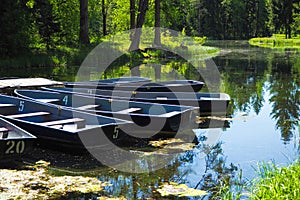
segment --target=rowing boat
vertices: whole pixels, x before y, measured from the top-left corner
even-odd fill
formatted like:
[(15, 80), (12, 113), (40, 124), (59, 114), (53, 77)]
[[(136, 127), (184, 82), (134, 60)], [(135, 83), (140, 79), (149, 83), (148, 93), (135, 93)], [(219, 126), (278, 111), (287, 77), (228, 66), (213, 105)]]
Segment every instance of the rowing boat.
[(5, 162), (9, 159), (21, 158), (19, 157), (29, 152), (32, 149), (33, 143), (36, 138), (35, 136), (22, 129), (8, 121), (2, 118), (0, 118), (0, 162)]
[(116, 78), (102, 79), (79, 82), (75, 82), (77, 83), (88, 84), (95, 84), (104, 85), (108, 84), (111, 85), (125, 83), (139, 83), (150, 82), (151, 80), (152, 79), (141, 77), (134, 76), (130, 77), (122, 77)]
[(144, 102), (148, 102), (166, 104), (183, 105), (190, 106), (199, 107), (201, 115), (226, 115), (227, 108), (229, 104), (230, 100), (230, 96), (225, 93), (207, 93), (173, 92), (144, 92), (136, 91), (132, 92), (117, 90), (104, 90), (96, 89), (74, 88), (52, 87), (42, 87), (43, 90), (58, 92), (62, 93), (77, 94), (106, 98), (118, 99), (135, 101)]
[(15, 90), (15, 94), (21, 97), (68, 107), (74, 109), (122, 119), (132, 121), (135, 123), (134, 127), (127, 133), (140, 138), (147, 138), (160, 135), (173, 135), (181, 129), (188, 127), (189, 128), (194, 128), (195, 124), (196, 116), (199, 116), (199, 109), (195, 107), (187, 106), (170, 105), (131, 101), (102, 98), (72, 94), (66, 94), (62, 93), (38, 90)]
[(0, 113), (3, 118), (13, 123), (23, 129), (29, 132), (37, 137), (39, 142), (56, 149), (75, 151), (85, 149), (104, 148), (117, 138), (116, 137), (119, 133), (119, 128), (126, 127), (130, 122), (113, 118), (101, 116), (98, 116), (82, 112), (67, 109), (60, 106), (48, 104), (27, 99), (14, 97), (12, 96), (0, 95)]
[(196, 92), (201, 90), (204, 84), (204, 83), (200, 81), (190, 80), (174, 80), (172, 81), (153, 82), (145, 83), (134, 83), (122, 82), (118, 82), (115, 84), (102, 84), (98, 82), (66, 82), (64, 83), (65, 87), (76, 88), (86, 88), (97, 89), (112, 90), (133, 91), (154, 92), (183, 92), (187, 91), (192, 92)]

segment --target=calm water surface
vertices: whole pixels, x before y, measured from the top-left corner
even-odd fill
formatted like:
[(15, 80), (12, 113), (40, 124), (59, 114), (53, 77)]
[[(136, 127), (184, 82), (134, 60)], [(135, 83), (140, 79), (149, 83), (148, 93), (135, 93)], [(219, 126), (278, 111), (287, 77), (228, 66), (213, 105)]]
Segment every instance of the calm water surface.
[[(227, 118), (232, 117), (224, 126), (209, 129), (203, 128), (194, 130), (200, 142), (193, 150), (180, 154), (164, 168), (153, 172), (138, 174), (128, 174), (115, 171), (109, 168), (100, 167), (87, 173), (109, 182), (114, 186), (107, 188), (107, 193), (118, 196), (123, 195), (128, 198), (138, 198), (155, 197), (155, 190), (161, 182), (170, 181), (186, 184), (191, 187), (201, 189), (210, 189), (203, 181), (208, 179), (212, 182), (218, 179), (218, 175), (230, 173), (231, 168), (242, 173), (243, 180), (251, 180), (257, 176), (255, 170), (259, 162), (274, 162), (279, 165), (288, 165), (299, 157), (299, 138), (300, 88), (300, 52), (292, 49), (280, 50), (261, 49), (248, 46), (246, 42), (223, 42), (210, 42), (209, 45), (219, 47), (221, 51), (220, 55), (212, 59), (221, 73), (222, 78), (220, 91), (228, 93), (232, 99)], [(113, 67), (106, 72), (105, 77), (136, 75), (152, 78), (154, 80), (165, 80), (185, 78), (190, 79), (201, 80), (201, 76), (188, 64), (181, 61), (164, 60), (163, 64), (142, 64), (130, 73), (129, 65), (118, 67)], [(52, 69), (43, 70), (37, 69), (31, 71), (31, 76), (38, 76), (51, 77), (57, 80), (72, 80), (76, 72), (72, 67), (57, 67)], [(4, 76), (27, 76), (18, 74), (20, 70), (3, 71)], [(72, 171), (73, 165), (64, 167)], [(152, 163), (148, 163), (149, 171)], [(76, 169), (77, 172), (85, 170)]]

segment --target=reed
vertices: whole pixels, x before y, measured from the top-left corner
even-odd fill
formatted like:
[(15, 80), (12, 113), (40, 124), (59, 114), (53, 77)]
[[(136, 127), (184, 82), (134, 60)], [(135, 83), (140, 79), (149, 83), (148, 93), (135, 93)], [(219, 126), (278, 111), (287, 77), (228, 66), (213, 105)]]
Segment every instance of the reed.
[(252, 189), (251, 199), (257, 200), (262, 199), (268, 200), (269, 199), (300, 199), (300, 161), (296, 161), (295, 163), (287, 167), (279, 167), (274, 164), (275, 163), (269, 164), (264, 163), (259, 165), (259, 170), (258, 170), (260, 177), (256, 181)]

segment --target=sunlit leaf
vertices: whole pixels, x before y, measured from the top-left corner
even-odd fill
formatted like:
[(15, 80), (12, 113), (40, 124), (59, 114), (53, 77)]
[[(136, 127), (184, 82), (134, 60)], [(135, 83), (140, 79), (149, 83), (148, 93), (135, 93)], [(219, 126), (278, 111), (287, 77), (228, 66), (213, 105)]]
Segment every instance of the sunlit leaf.
[(167, 184), (168, 183), (163, 184), (159, 189), (156, 190), (162, 195), (160, 196), (177, 196), (181, 197), (198, 196), (202, 196), (207, 194), (207, 192), (206, 191), (190, 188), (187, 185), (183, 184), (179, 184), (172, 182)]

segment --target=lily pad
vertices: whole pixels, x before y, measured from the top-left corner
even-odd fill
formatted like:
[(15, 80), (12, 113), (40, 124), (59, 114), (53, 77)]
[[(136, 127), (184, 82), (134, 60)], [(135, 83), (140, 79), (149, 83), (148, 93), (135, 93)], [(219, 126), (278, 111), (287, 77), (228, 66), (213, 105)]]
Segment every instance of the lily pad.
[(172, 183), (165, 183), (158, 189), (157, 190), (161, 195), (162, 196), (175, 196), (182, 197), (199, 196), (203, 196), (207, 194), (207, 192), (206, 191), (190, 188), (187, 185), (183, 184), (179, 184), (171, 182)]
[(148, 143), (154, 147), (161, 147), (165, 145), (177, 143), (181, 143), (185, 141), (182, 140), (177, 138), (172, 138), (164, 140), (159, 140), (151, 141)]

